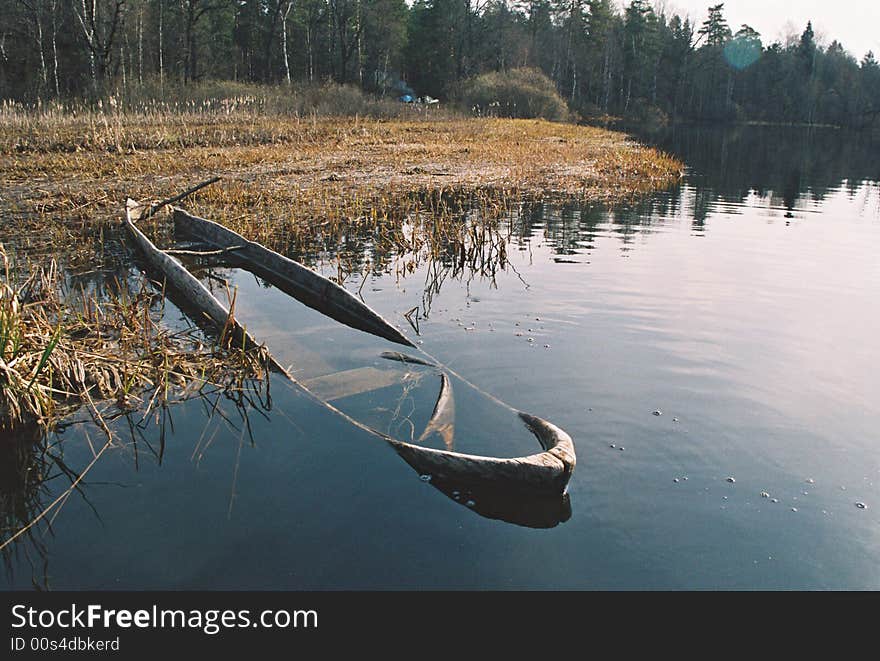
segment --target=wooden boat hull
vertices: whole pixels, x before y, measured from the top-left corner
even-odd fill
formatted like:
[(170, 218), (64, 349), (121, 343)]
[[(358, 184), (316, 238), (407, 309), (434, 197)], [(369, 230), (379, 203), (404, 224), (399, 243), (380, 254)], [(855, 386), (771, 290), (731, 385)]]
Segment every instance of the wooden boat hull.
[(220, 248), (234, 249), (234, 259), (245, 262), (249, 270), (309, 306), (346, 325), (410, 347), (416, 346), (396, 328), (343, 287), (299, 263), (265, 247), (258, 243), (247, 240), (239, 234), (215, 222), (192, 215), (178, 207), (172, 207), (176, 230)]
[(564, 492), (576, 465), (576, 457), (572, 438), (560, 428), (538, 417), (520, 412), (520, 417), (545, 448), (543, 452), (523, 457), (507, 458), (488, 457), (422, 447), (392, 439), (387, 440), (402, 458), (421, 474), (462, 483), (490, 483), (494, 485), (535, 492), (556, 493)]

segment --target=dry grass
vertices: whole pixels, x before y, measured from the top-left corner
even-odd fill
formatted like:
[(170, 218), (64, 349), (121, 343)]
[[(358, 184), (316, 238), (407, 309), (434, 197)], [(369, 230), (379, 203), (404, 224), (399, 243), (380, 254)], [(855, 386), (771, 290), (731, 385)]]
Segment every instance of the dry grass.
[(361, 118), (323, 119), (263, 115), (244, 110), (191, 113), (24, 113), (15, 109), (0, 110), (0, 167), (4, 179), (0, 199), (0, 213), (14, 220), (16, 242), (34, 252), (62, 244), (103, 243), (102, 228), (116, 225), (126, 195), (166, 197), (209, 175), (222, 175), (224, 181), (193, 198), (196, 211), (220, 220), (278, 248), (319, 233), (327, 242), (359, 225), (396, 226), (416, 212), (433, 215), (453, 197), (475, 198), (487, 222), (524, 198), (569, 197), (610, 201), (629, 198), (670, 185), (680, 176), (682, 165), (667, 155), (632, 142), (622, 134), (595, 128), (533, 120), (479, 119), (441, 119), (433, 121), (370, 120)]
[(527, 193), (551, 191), (593, 196), (607, 199), (656, 189), (679, 177), (681, 164), (654, 150), (639, 146), (620, 134), (597, 128), (535, 120), (461, 119), (430, 121), (308, 119), (264, 116), (251, 114), (157, 115), (18, 116), (6, 117), (0, 112), (0, 159), (7, 182), (54, 188), (62, 178), (94, 181), (109, 193), (117, 190), (108, 184), (136, 184), (144, 178), (185, 177), (188, 181), (204, 171), (225, 175), (228, 179), (295, 188), (300, 191), (335, 189), (361, 191), (458, 187), (498, 188)]
[(262, 377), (266, 356), (260, 352), (231, 349), (222, 336), (214, 342), (206, 342), (200, 332), (192, 330), (170, 332), (163, 323), (164, 299), (145, 282), (134, 292), (127, 283), (119, 283), (115, 291), (106, 293), (100, 301), (85, 295), (62, 295), (58, 271), (53, 261), (48, 268), (38, 268), (18, 286), (10, 270), (7, 256), (0, 243), (3, 277), (0, 283), (0, 429), (31, 425), (48, 428), (84, 403), (94, 409), (95, 400), (113, 400), (120, 410), (143, 409), (145, 417), (156, 407), (210, 385), (232, 387), (243, 378)]
[[(27, 113), (17, 106), (0, 106), (0, 210), (7, 249), (47, 266), (57, 256), (68, 270), (100, 268), (102, 261), (131, 259), (117, 237), (125, 197), (167, 197), (212, 174), (224, 180), (192, 197), (187, 205), (199, 214), (219, 220), (248, 237), (285, 252), (334, 251), (342, 244), (370, 242), (376, 254), (410, 255), (402, 269), (411, 271), (422, 259), (504, 268), (506, 243), (499, 224), (523, 199), (578, 198), (610, 201), (633, 197), (671, 184), (680, 176), (682, 165), (663, 153), (638, 145), (621, 134), (600, 129), (536, 120), (436, 118), (432, 120), (323, 119), (265, 113), (246, 104), (212, 103), (182, 111), (154, 106), (135, 112), (53, 110)], [(27, 303), (12, 282), (22, 273), (8, 275), (2, 287), (4, 323), (27, 340), (19, 357), (3, 356), (7, 393), (3, 414), (10, 420), (54, 418), (52, 406), (68, 397), (124, 398), (142, 388), (167, 391), (168, 380), (184, 383), (219, 367), (229, 356), (184, 350), (150, 313), (157, 304), (145, 290), (122, 299), (80, 303), (79, 310), (53, 295), (54, 284), (44, 282), (36, 303)], [(339, 263), (340, 278), (365, 271), (363, 265)], [(379, 257), (367, 269), (389, 269)], [(36, 279), (41, 281), (55, 277), (49, 269)]]

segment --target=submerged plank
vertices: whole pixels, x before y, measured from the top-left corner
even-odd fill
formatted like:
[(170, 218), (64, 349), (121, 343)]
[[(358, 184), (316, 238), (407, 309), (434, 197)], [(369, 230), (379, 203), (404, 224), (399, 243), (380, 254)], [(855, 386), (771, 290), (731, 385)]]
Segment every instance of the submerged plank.
[(280, 358), (288, 362), (292, 361), (290, 371), (299, 381), (328, 374), (339, 368), (334, 368), (326, 361), (324, 357), (292, 339), (290, 332), (273, 329), (267, 331), (261, 330), (260, 339), (268, 345), (274, 348)]
[(379, 355), (384, 359), (396, 361), (409, 364), (413, 364), (427, 366), (436, 368), (439, 367), (436, 363), (395, 351), (384, 351)]
[(441, 373), (441, 386), (438, 398), (428, 423), (418, 440), (422, 442), (432, 434), (436, 433), (441, 437), (447, 450), (454, 450), (455, 408), (451, 383), (446, 373)]
[(302, 384), (315, 395), (321, 399), (328, 401), (332, 401), (359, 394), (370, 392), (401, 383), (401, 376), (399, 372), (388, 370), (381, 370), (374, 367), (363, 367), (329, 374), (307, 380)]
[(346, 289), (318, 273), (255, 242), (249, 241), (237, 233), (213, 221), (194, 216), (176, 206), (173, 211), (175, 229), (221, 248), (241, 246), (234, 254), (234, 258), (244, 263), (256, 274), (307, 305), (349, 326), (407, 346), (416, 346), (396, 328)]

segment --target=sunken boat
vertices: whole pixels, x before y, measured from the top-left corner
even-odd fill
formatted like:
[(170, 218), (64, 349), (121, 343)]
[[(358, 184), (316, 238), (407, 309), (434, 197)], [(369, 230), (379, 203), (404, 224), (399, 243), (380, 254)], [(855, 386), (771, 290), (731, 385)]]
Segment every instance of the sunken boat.
[(564, 430), (542, 418), (512, 408), (523, 425), (535, 436), (542, 450), (528, 456), (498, 457), (463, 453), (453, 450), (454, 408), (449, 370), (426, 353), (373, 309), (340, 285), (312, 269), (245, 237), (214, 221), (196, 216), (181, 208), (171, 206), (176, 236), (184, 236), (204, 248), (196, 254), (221, 255), (310, 307), (343, 324), (424, 353), (424, 358), (393, 351), (382, 352), (382, 358), (434, 368), (441, 376), (440, 390), (430, 419), (418, 442), (433, 432), (443, 439), (447, 449), (436, 449), (398, 439), (348, 415), (334, 404), (332, 397), (323, 392), (317, 380), (300, 380), (272, 356), (271, 349), (252, 336), (230, 308), (217, 298), (174, 254), (179, 251), (159, 249), (144, 233), (137, 223), (153, 215), (158, 207), (141, 205), (129, 198), (126, 205), (124, 224), (139, 250), (153, 279), (166, 282), (203, 321), (225, 331), (232, 330), (232, 340), (244, 346), (262, 346), (268, 365), (314, 401), (336, 413), (356, 427), (385, 442), (419, 474), (446, 495), (465, 493), (492, 493), (494, 506), (478, 514), (519, 524), (546, 528), (568, 519), (570, 508), (567, 487), (577, 461), (573, 440)]

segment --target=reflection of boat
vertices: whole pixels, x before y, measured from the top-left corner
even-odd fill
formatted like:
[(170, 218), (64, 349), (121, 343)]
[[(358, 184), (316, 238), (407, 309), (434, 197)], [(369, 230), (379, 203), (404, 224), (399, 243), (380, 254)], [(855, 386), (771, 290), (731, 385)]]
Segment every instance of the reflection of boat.
[(519, 491), (482, 484), (460, 483), (439, 478), (431, 480), (431, 485), (459, 504), (472, 510), (484, 517), (503, 521), (530, 528), (551, 528), (569, 520), (571, 516), (571, 506), (569, 493), (544, 494), (540, 493), (524, 493)]
[[(574, 446), (569, 435), (553, 424), (524, 412), (517, 412), (521, 420), (541, 443), (544, 451), (524, 457), (500, 458), (460, 453), (451, 450), (454, 412), (450, 382), (444, 373), (438, 400), (422, 439), (435, 432), (444, 440), (447, 450), (433, 449), (397, 440), (354, 419), (334, 406), (330, 400), (296, 379), (272, 358), (269, 363), (322, 405), (332, 410), (359, 428), (383, 439), (408, 463), (445, 493), (441, 484), (467, 485), (475, 493), (492, 493), (470, 507), (487, 516), (543, 528), (566, 520), (570, 512), (567, 496), (563, 496), (576, 462)], [(302, 265), (211, 221), (196, 217), (180, 209), (174, 208), (175, 229), (209, 246), (208, 253), (228, 255), (230, 263), (238, 264), (315, 309), (343, 323), (401, 344), (414, 346), (402, 333), (342, 287)], [(237, 329), (237, 340), (250, 344), (256, 342), (199, 280), (167, 252), (160, 250), (141, 232), (136, 223), (143, 215), (136, 202), (128, 200), (126, 212), (126, 225), (151, 267), (159, 272), (183, 294), (189, 304), (202, 311), (219, 327)], [(386, 352), (383, 357), (443, 369), (432, 360), (410, 358), (396, 352)], [(509, 493), (512, 509), (501, 506), (505, 499), (502, 493)]]

